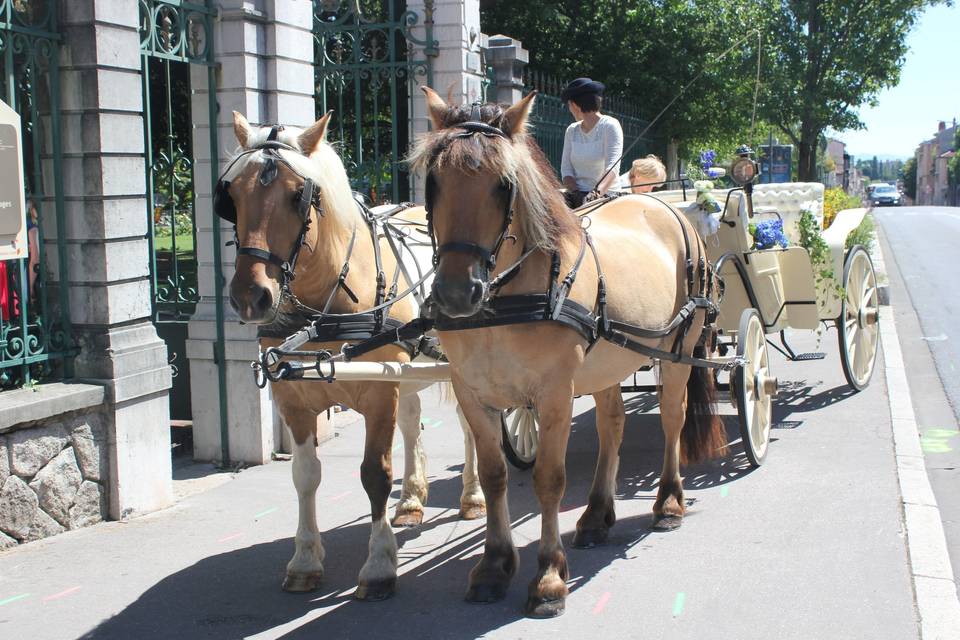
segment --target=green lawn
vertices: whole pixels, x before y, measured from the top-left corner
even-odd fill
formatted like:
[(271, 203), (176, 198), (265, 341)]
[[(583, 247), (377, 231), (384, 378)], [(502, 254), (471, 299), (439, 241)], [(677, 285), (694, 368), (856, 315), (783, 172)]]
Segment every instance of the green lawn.
[[(194, 249), (194, 242), (192, 234), (185, 234), (176, 236), (177, 250), (178, 254), (188, 253), (192, 253)], [(154, 241), (154, 248), (155, 252), (170, 252), (172, 249), (173, 236), (155, 236)]]

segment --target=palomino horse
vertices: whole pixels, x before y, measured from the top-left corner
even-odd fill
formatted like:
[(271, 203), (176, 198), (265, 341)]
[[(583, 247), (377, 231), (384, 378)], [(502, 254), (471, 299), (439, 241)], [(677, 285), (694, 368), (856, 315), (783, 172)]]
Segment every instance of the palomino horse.
[[(378, 261), (387, 280), (403, 286), (396, 257), (383, 236), (378, 236), (380, 260), (376, 258), (372, 234), (354, 198), (340, 157), (324, 139), (330, 113), (305, 130), (278, 127), (252, 128), (241, 114), (234, 112), (234, 128), (241, 150), (222, 177), (215, 205), (219, 215), (235, 222), (238, 255), (230, 289), (230, 303), (244, 322), (260, 324), (261, 349), (279, 345), (284, 337), (307, 325), (308, 310), (326, 308), (331, 313), (353, 313), (371, 308), (383, 294), (384, 282), (378, 284)], [(316, 417), (337, 403), (353, 408), (365, 417), (366, 438), (360, 478), (371, 502), (372, 522), (369, 556), (359, 574), (358, 599), (380, 599), (392, 595), (397, 577), (396, 541), (385, 513), (392, 480), (391, 455), (394, 424), (398, 422), (405, 444), (405, 468), (401, 499), (396, 508), (395, 526), (420, 524), (428, 491), (425, 456), (420, 441), (420, 401), (417, 393), (428, 384), (383, 382), (315, 382), (277, 381), (271, 389), (278, 408), (294, 439), (292, 473), (299, 500), (299, 520), (294, 555), (287, 566), (283, 588), (292, 592), (314, 589), (322, 576), (324, 552), (316, 522), (316, 492), (321, 479), (321, 463), (317, 456)], [(477, 482), (472, 438), (462, 416), (466, 453), (461, 501), (461, 516), (470, 520), (484, 515), (484, 501)], [(404, 323), (417, 315), (416, 303), (408, 296), (389, 306), (389, 317)], [(366, 359), (378, 361), (410, 361), (410, 355), (402, 346), (390, 345), (371, 352)], [(345, 340), (311, 343), (311, 347), (337, 352)], [(404, 219), (415, 219), (418, 210), (404, 211)], [(418, 273), (407, 264), (407, 273)]]
[[(449, 107), (434, 91), (425, 89), (433, 131), (423, 136), (409, 157), (413, 168), (427, 176), (427, 207), (432, 224), (438, 267), (432, 290), (438, 312), (436, 328), (451, 365), (454, 389), (475, 437), (481, 485), (487, 501), (487, 531), (483, 557), (470, 573), (466, 600), (486, 603), (503, 598), (519, 560), (511, 538), (506, 489), (507, 470), (500, 448), (502, 408), (533, 406), (539, 419), (540, 439), (533, 477), (543, 516), (537, 572), (528, 588), (527, 614), (538, 617), (559, 615), (564, 609), (569, 571), (560, 536), (558, 512), (565, 485), (565, 460), (574, 394), (593, 394), (596, 404), (599, 456), (587, 507), (578, 522), (574, 545), (587, 547), (603, 542), (615, 521), (614, 495), (625, 414), (618, 383), (652, 359), (574, 327), (609, 322), (639, 327), (667, 329), (695, 294), (702, 303), (679, 328), (660, 338), (632, 341), (642, 349), (674, 350), (680, 362), (661, 362), (661, 419), (666, 441), (662, 473), (653, 510), (659, 529), (677, 528), (685, 511), (679, 462), (707, 457), (725, 446), (724, 429), (713, 404), (713, 372), (689, 366), (701, 337), (713, 340), (703, 329), (710, 302), (702, 296), (714, 283), (703, 260), (704, 247), (692, 227), (663, 203), (648, 196), (623, 196), (602, 204), (584, 221), (566, 208), (553, 173), (525, 128), (534, 95), (505, 110), (498, 106)], [(526, 314), (520, 311), (525, 296), (541, 305)], [(481, 321), (492, 316), (513, 317), (516, 323), (502, 324)], [(568, 301), (569, 313), (543, 301)], [(594, 249), (582, 229), (588, 226)]]

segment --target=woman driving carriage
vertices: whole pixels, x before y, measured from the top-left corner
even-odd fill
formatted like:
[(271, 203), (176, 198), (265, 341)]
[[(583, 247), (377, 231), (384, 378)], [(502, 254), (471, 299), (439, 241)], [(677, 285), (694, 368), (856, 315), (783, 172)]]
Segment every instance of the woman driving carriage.
[(565, 102), (575, 121), (565, 130), (561, 167), (562, 182), (566, 190), (565, 196), (570, 207), (575, 208), (617, 187), (619, 176), (619, 162), (623, 147), (623, 132), (620, 124), (615, 118), (600, 113), (605, 85), (589, 78), (577, 78), (568, 84), (561, 94), (561, 99)]

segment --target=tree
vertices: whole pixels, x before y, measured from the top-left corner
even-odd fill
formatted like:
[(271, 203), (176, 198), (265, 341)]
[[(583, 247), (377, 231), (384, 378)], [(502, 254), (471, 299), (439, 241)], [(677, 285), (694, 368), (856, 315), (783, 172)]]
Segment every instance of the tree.
[(531, 66), (565, 80), (587, 75), (605, 83), (610, 94), (623, 95), (644, 107), (644, 116), (650, 120), (677, 96), (681, 88), (702, 70), (703, 74), (654, 126), (661, 148), (671, 140), (685, 146), (686, 155), (694, 155), (704, 146), (733, 148), (733, 138), (743, 143), (750, 124), (755, 66), (755, 38), (746, 42), (719, 63), (714, 59), (742, 36), (757, 19), (754, 4), (731, 0), (691, 2), (683, 0), (642, 1), (638, 0), (540, 0), (533, 2), (514, 0), (481, 0), (482, 22), (485, 33), (509, 35), (522, 41), (524, 47), (530, 51)]
[(762, 0), (763, 30), (768, 36), (765, 52), (770, 54), (764, 68), (764, 96), (761, 102), (761, 113), (784, 132), (798, 149), (799, 180), (804, 181), (816, 179), (817, 143), (827, 127), (838, 131), (863, 128), (855, 109), (864, 104), (875, 105), (878, 92), (899, 82), (900, 70), (907, 49), (906, 36), (924, 9), (943, 0)]
[(901, 171), (901, 175), (903, 182), (903, 190), (905, 195), (909, 197), (912, 201), (916, 201), (917, 175), (917, 159), (914, 155), (904, 163)]

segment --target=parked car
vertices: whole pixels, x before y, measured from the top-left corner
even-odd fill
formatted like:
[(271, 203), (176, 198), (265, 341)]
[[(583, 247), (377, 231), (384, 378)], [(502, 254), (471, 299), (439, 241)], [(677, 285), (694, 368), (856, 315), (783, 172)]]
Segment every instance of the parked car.
[(887, 184), (880, 184), (874, 186), (869, 192), (870, 203), (874, 206), (900, 206), (901, 202), (901, 194), (894, 186)]

